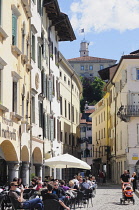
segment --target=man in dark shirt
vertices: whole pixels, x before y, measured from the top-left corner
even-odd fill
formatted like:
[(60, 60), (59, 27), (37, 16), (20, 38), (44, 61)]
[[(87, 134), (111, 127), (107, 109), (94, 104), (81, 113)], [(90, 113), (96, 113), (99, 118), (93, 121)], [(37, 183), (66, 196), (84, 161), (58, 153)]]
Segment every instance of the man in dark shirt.
[(55, 180), (53, 186), (55, 187), (53, 188), (52, 193), (57, 195), (60, 200), (64, 201), (65, 199), (65, 195), (66, 197), (65, 190), (64, 192), (63, 188), (59, 187), (59, 183), (56, 181)]
[(43, 204), (40, 198), (35, 198), (31, 200), (25, 201), (27, 200), (23, 199), (23, 189), (21, 189), (21, 195), (19, 195), (16, 191), (17, 186), (18, 186), (16, 182), (11, 182), (10, 186), (11, 186), (9, 193), (9, 196), (13, 198), (15, 201), (17, 208), (30, 209), (30, 208), (33, 209), (43, 210)]
[(58, 201), (61, 205), (62, 207), (63, 205), (63, 209), (65, 209), (70, 210), (69, 206), (68, 208), (61, 200), (60, 201), (57, 195), (52, 193), (52, 189), (53, 189), (52, 185), (48, 184), (47, 188), (48, 190), (48, 192), (47, 193), (43, 195), (43, 201), (45, 201), (47, 199), (54, 199)]
[(121, 175), (120, 180), (121, 178), (121, 183), (125, 182), (129, 182), (130, 176), (128, 175), (127, 170), (124, 170), (124, 174)]

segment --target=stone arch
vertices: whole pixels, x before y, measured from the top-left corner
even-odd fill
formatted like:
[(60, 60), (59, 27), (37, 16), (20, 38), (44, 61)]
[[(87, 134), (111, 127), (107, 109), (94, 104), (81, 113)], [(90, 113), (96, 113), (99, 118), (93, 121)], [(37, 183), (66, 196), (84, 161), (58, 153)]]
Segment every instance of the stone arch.
[(4, 155), (6, 161), (18, 161), (18, 158), (17, 153), (14, 146), (13, 145), (9, 140), (4, 140), (1, 144), (0, 146)]
[(21, 152), (21, 161), (29, 162), (29, 152), (27, 146), (23, 146)]
[(40, 149), (41, 148), (36, 147), (33, 152), (32, 158), (33, 160), (34, 165), (35, 163), (39, 163), (42, 164), (42, 153)]

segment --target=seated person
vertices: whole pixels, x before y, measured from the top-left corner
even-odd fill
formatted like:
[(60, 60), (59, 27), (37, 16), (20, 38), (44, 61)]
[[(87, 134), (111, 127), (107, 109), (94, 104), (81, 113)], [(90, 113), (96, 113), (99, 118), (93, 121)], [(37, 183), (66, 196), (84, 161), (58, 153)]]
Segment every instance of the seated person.
[(57, 195), (52, 193), (53, 188), (52, 185), (48, 184), (47, 186), (48, 192), (43, 195), (43, 201), (45, 201), (47, 199), (54, 199), (58, 201), (61, 205), (63, 208), (64, 209), (70, 210), (70, 208), (65, 205), (58, 197)]
[(59, 187), (59, 183), (56, 181), (53, 182), (53, 187), (54, 187), (52, 191), (52, 193), (57, 195), (60, 200), (64, 201), (66, 195), (64, 190), (62, 189), (64, 188)]
[(79, 190), (78, 186), (77, 186), (72, 179), (71, 181), (70, 179), (69, 184), (70, 189), (75, 190)]
[(11, 186), (9, 193), (9, 196), (15, 199), (17, 206), (17, 208), (30, 209), (34, 209), (34, 208), (39, 210), (43, 210), (43, 204), (40, 198), (35, 198), (31, 200), (25, 201), (27, 200), (23, 199), (23, 191), (25, 190), (21, 189), (21, 195), (19, 195), (16, 191), (17, 185), (18, 187), (17, 182), (11, 182), (10, 186)]
[(81, 191), (88, 189), (90, 189), (90, 185), (85, 181), (87, 180), (83, 178), (83, 181), (80, 185), (80, 190), (83, 190)]
[(38, 190), (42, 189), (42, 183), (43, 182), (39, 181), (37, 183), (36, 191), (40, 191)]
[(70, 188), (67, 186), (65, 186), (65, 181), (63, 180), (61, 181), (60, 182), (60, 187), (65, 191), (69, 190)]

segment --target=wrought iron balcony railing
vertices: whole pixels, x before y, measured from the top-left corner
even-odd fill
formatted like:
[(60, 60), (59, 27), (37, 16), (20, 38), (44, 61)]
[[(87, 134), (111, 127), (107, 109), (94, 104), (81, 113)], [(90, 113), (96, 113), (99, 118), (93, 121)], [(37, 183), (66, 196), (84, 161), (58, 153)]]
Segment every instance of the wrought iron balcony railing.
[(122, 105), (119, 109), (117, 113), (117, 116), (121, 118), (120, 119), (126, 122), (129, 122), (131, 116), (132, 117), (139, 117), (139, 105)]

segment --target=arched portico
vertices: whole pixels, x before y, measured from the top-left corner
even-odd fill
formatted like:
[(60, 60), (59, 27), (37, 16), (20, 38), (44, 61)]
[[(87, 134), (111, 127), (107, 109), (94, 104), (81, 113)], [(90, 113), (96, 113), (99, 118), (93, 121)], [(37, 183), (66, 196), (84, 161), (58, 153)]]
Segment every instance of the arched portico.
[[(1, 143), (0, 147), (2, 152), (3, 158), (1, 161), (1, 163), (2, 163), (4, 168), (3, 169), (4, 171), (5, 169), (5, 174), (6, 172), (5, 167), (7, 167), (8, 164), (8, 174), (6, 174), (4, 175), (7, 176), (7, 181), (12, 181), (14, 177), (18, 177), (19, 173), (19, 166), (20, 166), (18, 157), (17, 150), (15, 150), (15, 146), (13, 145), (11, 141), (7, 140), (5, 140)], [(1, 170), (2, 174), (4, 172)], [(3, 161), (3, 164), (2, 162)]]
[(37, 176), (41, 176), (42, 178), (42, 163), (43, 165), (42, 153), (40, 149), (41, 148), (36, 147), (33, 152), (32, 158), (33, 164), (35, 167), (35, 175)]

